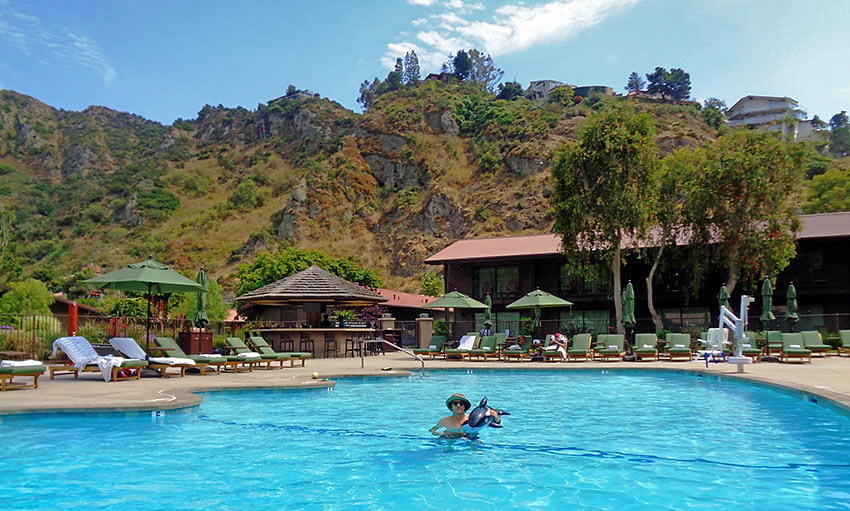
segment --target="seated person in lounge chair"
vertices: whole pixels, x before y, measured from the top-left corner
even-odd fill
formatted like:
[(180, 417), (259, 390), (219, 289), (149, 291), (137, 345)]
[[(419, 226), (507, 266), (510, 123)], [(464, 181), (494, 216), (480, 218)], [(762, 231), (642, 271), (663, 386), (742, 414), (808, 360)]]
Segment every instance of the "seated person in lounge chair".
[(566, 356), (567, 344), (568, 342), (566, 337), (559, 333), (555, 333), (549, 340), (548, 344), (545, 348), (546, 351), (556, 351), (560, 353), (562, 360), (566, 360)]

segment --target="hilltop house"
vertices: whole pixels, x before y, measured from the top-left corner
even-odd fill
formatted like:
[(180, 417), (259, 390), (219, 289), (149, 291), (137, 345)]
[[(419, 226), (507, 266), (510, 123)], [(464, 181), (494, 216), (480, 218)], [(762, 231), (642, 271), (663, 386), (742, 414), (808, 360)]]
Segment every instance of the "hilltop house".
[(741, 98), (726, 112), (727, 122), (730, 127), (736, 127), (743, 126), (756, 129), (762, 129), (781, 132), (783, 136), (789, 135), (798, 140), (810, 137), (815, 130), (811, 121), (805, 119), (806, 113), (799, 109), (797, 100), (787, 97), (761, 96), (752, 95)]
[(537, 80), (535, 81), (531, 81), (529, 86), (523, 94), (527, 98), (533, 100), (546, 100), (549, 98), (551, 91), (560, 86), (567, 85), (562, 82), (554, 80)]

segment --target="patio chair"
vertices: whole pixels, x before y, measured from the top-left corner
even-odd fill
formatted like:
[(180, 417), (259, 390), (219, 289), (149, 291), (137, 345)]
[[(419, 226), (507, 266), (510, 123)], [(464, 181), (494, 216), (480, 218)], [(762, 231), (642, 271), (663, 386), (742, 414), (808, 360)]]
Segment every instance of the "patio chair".
[(483, 336), (480, 341), (478, 348), (470, 350), (465, 356), (470, 359), (481, 360), (485, 361), (489, 358), (499, 358), (499, 354), (496, 350), (496, 339), (495, 335), (490, 335), (488, 336)]
[(228, 348), (232, 350), (236, 356), (244, 355), (247, 359), (247, 355), (254, 355), (249, 362), (253, 365), (258, 364), (260, 365), (265, 364), (266, 369), (269, 370), (273, 369), (272, 363), (279, 362), (279, 366), (278, 369), (282, 369), (285, 360), (289, 360), (288, 356), (282, 357), (266, 355), (252, 351), (249, 348), (239, 337), (225, 337), (225, 343)]
[(162, 351), (164, 354), (178, 358), (187, 358), (193, 360), (201, 375), (205, 375), (207, 366), (214, 368), (214, 374), (220, 374), (222, 366), (226, 365), (229, 361), (224, 357), (214, 354), (187, 355), (173, 339), (169, 337), (156, 337), (152, 340), (156, 346), (151, 348)]
[(840, 357), (842, 353), (846, 353), (850, 356), (850, 330), (839, 330), (839, 336), (840, 344), (838, 348), (838, 354)]
[(525, 343), (518, 348), (520, 349), (511, 349), (509, 348), (502, 351), (501, 356), (502, 360), (507, 362), (516, 360), (514, 361), (520, 362), (524, 360), (533, 358), (534, 354), (530, 352), (530, 350), (532, 343), (530, 339), (525, 339)]
[(780, 360), (783, 362), (787, 362), (793, 359), (800, 359), (801, 363), (807, 361), (811, 364), (811, 350), (804, 348), (802, 335), (799, 333), (782, 333), (783, 347), (780, 353)]
[(821, 354), (825, 356), (829, 356), (833, 346), (823, 343), (822, 337), (819, 331), (814, 330), (812, 331), (803, 331), (799, 333), (802, 335), (804, 347), (809, 350), (814, 354)]
[(307, 352), (275, 352), (263, 337), (259, 336), (250, 336), (248, 339), (248, 344), (252, 345), (262, 356), (278, 355), (282, 360), (285, 360), (287, 356), (290, 361), (290, 367), (294, 367), (296, 359), (301, 361), (301, 367), (305, 367), (305, 363), (307, 359), (312, 358), (312, 354)]
[(693, 356), (690, 346), (691, 344), (691, 338), (689, 333), (669, 333), (666, 335), (667, 351), (670, 361), (680, 360), (687, 361), (691, 361)]
[[(127, 359), (120, 357), (114, 357), (110, 355), (102, 356), (97, 353), (86, 338), (79, 336), (57, 338), (53, 343), (53, 353), (54, 357), (61, 350), (74, 365), (67, 364), (58, 366), (51, 366), (49, 369), (51, 380), (57, 371), (64, 371), (77, 377), (79, 372), (99, 372), (103, 377), (104, 381), (120, 381), (140, 378), (141, 369), (148, 366), (148, 362), (141, 359)], [(121, 371), (126, 369), (130, 371)]]
[(625, 356), (625, 339), (623, 334), (599, 334), (597, 337), (597, 345), (596, 354), (604, 361), (611, 359), (622, 361)]
[(472, 334), (468, 334), (461, 337), (458, 347), (453, 349), (448, 348), (444, 350), (444, 354), (447, 361), (452, 358), (457, 358), (461, 360), (465, 359), (469, 351), (475, 349), (480, 337), (474, 333)]
[(651, 360), (658, 361), (659, 357), (658, 348), (657, 350), (658, 339), (657, 335), (653, 333), (635, 333), (635, 343), (634, 352), (636, 356), (635, 359), (645, 361)]
[[(187, 368), (195, 365), (194, 361), (188, 358), (160, 357), (150, 357), (148, 360), (148, 368), (155, 370), (164, 378), (171, 376), (166, 370), (173, 368), (179, 372), (172, 375), (177, 376), (183, 377)], [(109, 339), (109, 344), (115, 349), (123, 355), (129, 358), (140, 359), (146, 359), (146, 352), (131, 338), (125, 338), (117, 337)]]
[(567, 361), (575, 361), (582, 360), (587, 361), (590, 352), (591, 334), (589, 333), (581, 333), (575, 335), (572, 340), (572, 346), (567, 351)]
[[(34, 360), (4, 360), (0, 362), (0, 391), (29, 388), (38, 388), (38, 378), (45, 372), (46, 368), (41, 362)], [(16, 377), (33, 377), (33, 382), (30, 384), (12, 381)]]
[(782, 336), (782, 332), (778, 331), (767, 331), (767, 343), (765, 348), (767, 356), (772, 354), (781, 353), (783, 346)]
[(429, 345), (425, 348), (414, 348), (412, 353), (422, 356), (427, 355), (432, 361), (435, 356), (441, 355), (444, 345), (446, 339), (446, 335), (432, 335)]
[(762, 350), (757, 345), (755, 332), (749, 331), (748, 330), (746, 339), (742, 340), (742, 355), (745, 356), (750, 357), (754, 363), (759, 363), (761, 360)]

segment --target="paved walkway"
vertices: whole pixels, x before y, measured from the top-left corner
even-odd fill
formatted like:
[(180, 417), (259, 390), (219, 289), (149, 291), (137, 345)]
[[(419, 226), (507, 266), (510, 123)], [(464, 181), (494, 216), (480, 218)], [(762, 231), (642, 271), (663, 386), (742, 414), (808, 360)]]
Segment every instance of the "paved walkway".
[[(258, 369), (250, 373), (211, 375), (191, 375), (181, 378), (144, 377), (140, 380), (105, 383), (98, 373), (85, 373), (76, 379), (72, 376), (57, 376), (52, 382), (46, 374), (39, 379), (39, 388), (0, 392), (0, 415), (52, 411), (101, 411), (175, 409), (199, 404), (203, 398), (194, 392), (229, 389), (268, 388), (297, 388), (334, 385), (332, 378), (357, 375), (396, 376), (420, 369), (421, 364), (404, 354), (396, 352), (385, 355), (365, 358), (365, 367), (361, 369), (359, 358), (308, 360), (306, 367), (286, 368), (279, 370)], [(762, 363), (744, 366), (745, 373), (739, 374), (736, 366), (728, 364), (710, 364), (707, 369), (703, 362), (622, 362), (547, 363), (535, 362), (507, 363), (502, 361), (466, 362), (435, 360), (426, 362), (426, 370), (446, 368), (465, 368), (585, 370), (682, 370), (724, 375), (754, 380), (826, 398), (850, 412), (850, 357), (813, 358), (811, 364)], [(319, 379), (311, 378), (313, 372), (319, 373)], [(391, 367), (392, 371), (383, 371), (384, 367)]]

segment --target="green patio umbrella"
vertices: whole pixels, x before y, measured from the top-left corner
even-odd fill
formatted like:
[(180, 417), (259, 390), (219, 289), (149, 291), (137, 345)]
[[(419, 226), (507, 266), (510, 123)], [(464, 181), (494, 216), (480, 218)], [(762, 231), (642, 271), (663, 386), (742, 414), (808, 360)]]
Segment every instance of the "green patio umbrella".
[(630, 280), (622, 294), (622, 302), (623, 316), (622, 323), (625, 328), (634, 328), (636, 324), (636, 319), (634, 314), (635, 306), (635, 295), (632, 283)]
[(769, 278), (765, 278), (762, 287), (762, 293), (763, 311), (759, 318), (763, 324), (769, 321), (772, 321), (776, 319), (771, 310), (772, 304), (773, 289)]
[(573, 303), (563, 299), (544, 291), (542, 291), (538, 288), (506, 306), (506, 309), (534, 309), (534, 315), (533, 328), (540, 328), (542, 325), (540, 317), (541, 315), (540, 308), (570, 307)]
[(795, 286), (790, 282), (787, 292), (787, 310), (785, 319), (789, 324), (790, 331), (793, 331), (793, 326), (799, 321), (799, 317), (797, 313), (798, 309), (797, 296)]
[(717, 295), (718, 302), (720, 307), (724, 306), (730, 309), (729, 301), (730, 295), (727, 289), (725, 284), (723, 284), (720, 289)]
[(195, 326), (202, 329), (206, 327), (209, 322), (209, 319), (206, 312), (207, 300), (207, 279), (205, 271), (202, 266), (195, 281), (204, 288), (203, 291), (199, 291), (196, 293), (197, 299), (197, 308), (194, 320)]
[(421, 307), (430, 309), (445, 308), (446, 320), (448, 324), (448, 309), (486, 309), (487, 305), (476, 300), (456, 290), (446, 294), (442, 297), (428, 303)]
[(151, 306), (153, 293), (194, 292), (206, 289), (196, 282), (178, 273), (167, 266), (153, 260), (152, 256), (146, 261), (132, 264), (126, 267), (103, 275), (88, 279), (84, 282), (98, 285), (102, 289), (113, 289), (146, 293), (148, 299), (146, 325), (146, 354), (149, 348), (150, 334)]
[(487, 307), (484, 312), (484, 325), (485, 329), (491, 329), (492, 325), (492, 300), (489, 292), (485, 297), (484, 303)]

